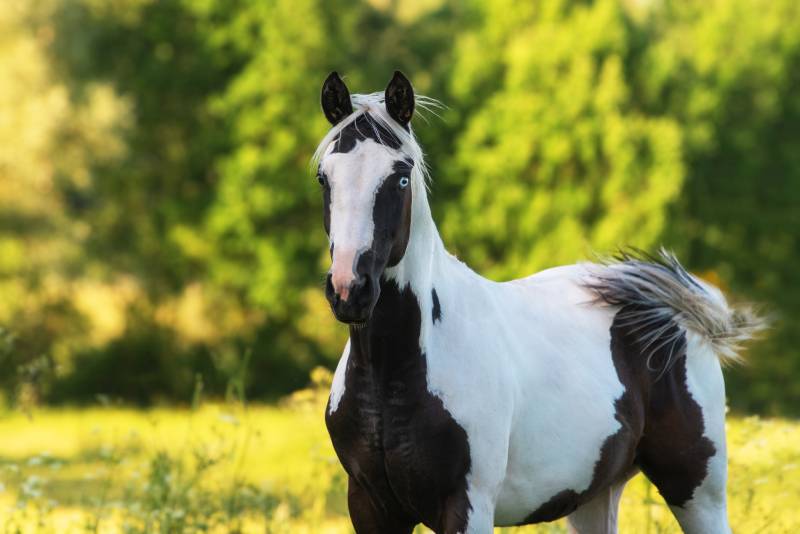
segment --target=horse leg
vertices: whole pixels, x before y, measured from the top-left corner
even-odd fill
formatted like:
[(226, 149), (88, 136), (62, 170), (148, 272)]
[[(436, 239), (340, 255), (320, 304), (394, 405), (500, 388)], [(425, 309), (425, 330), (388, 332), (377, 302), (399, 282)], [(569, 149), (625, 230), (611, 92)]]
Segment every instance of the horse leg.
[[(708, 473), (699, 486), (694, 490), (690, 499), (680, 503), (670, 502), (669, 498), (665, 497), (673, 513), (685, 534), (730, 534), (731, 530), (728, 522), (725, 490), (726, 482), (726, 458), (724, 450), (717, 452), (709, 461)], [(665, 489), (676, 483), (675, 477), (655, 475), (648, 476), (664, 496)], [(684, 468), (679, 465), (675, 465), (675, 472), (680, 473)]]
[(731, 530), (728, 520), (726, 498), (727, 458), (725, 447), (724, 417), (721, 412), (718, 416), (721, 430), (714, 433), (709, 437), (715, 446), (715, 454), (708, 459), (707, 468), (707, 473), (701, 484), (696, 487), (690, 499), (681, 505), (670, 505), (671, 510), (686, 534), (731, 534)]
[(444, 511), (442, 528), (435, 531), (439, 534), (492, 534), (494, 527), (494, 500), (480, 492), (473, 489), (468, 492), (468, 504), (461, 498), (449, 498)]
[(690, 345), (686, 356), (678, 361), (668, 375), (654, 386), (651, 399), (651, 412), (646, 423), (644, 436), (640, 443), (638, 461), (642, 470), (658, 489), (686, 534), (731, 534), (727, 516), (726, 495), (727, 461), (725, 435), (725, 394), (720, 362), (710, 350)]
[(391, 504), (374, 502), (367, 491), (353, 478), (349, 476), (348, 485), (348, 505), (350, 517), (356, 534), (410, 534), (416, 526), (415, 522), (392, 508)]
[(571, 534), (617, 534), (618, 514), (619, 502), (627, 479), (614, 485), (610, 486), (590, 501), (577, 508), (568, 518), (569, 529)]

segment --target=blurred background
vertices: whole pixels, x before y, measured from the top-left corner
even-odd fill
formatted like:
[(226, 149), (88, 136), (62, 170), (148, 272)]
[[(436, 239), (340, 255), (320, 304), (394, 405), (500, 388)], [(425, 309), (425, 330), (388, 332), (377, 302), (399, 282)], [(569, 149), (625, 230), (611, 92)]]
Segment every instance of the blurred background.
[(5, 0), (0, 9), (0, 313), (5, 340), (0, 379), (6, 403), (18, 402), (22, 393), (48, 403), (85, 403), (101, 394), (130, 403), (189, 402), (196, 374), (218, 395), (249, 353), (248, 396), (270, 400), (305, 385), (313, 365), (334, 366), (347, 333), (333, 320), (321, 290), (323, 274), (329, 266), (320, 195), (308, 165), (311, 153), (328, 126), (317, 104), (321, 82), (330, 70), (340, 70), (353, 92), (382, 91), (395, 67), (406, 71), (418, 91), (443, 101), (446, 111), (414, 120), (433, 172), (432, 206), (448, 248), (490, 279), (508, 279), (630, 245), (653, 249), (662, 243), (675, 250), (689, 268), (722, 287), (735, 299), (757, 302), (778, 318), (768, 338), (750, 351), (747, 366), (730, 371), (730, 401), (735, 410), (800, 414), (800, 111), (800, 6), (793, 0), (536, 2), (352, 1)]
[[(795, 0), (560, 0), (521, 2), (514, 0), (2, 0), (0, 7), (0, 380), (1, 441), (45, 428), (70, 428), (78, 449), (123, 460), (102, 450), (141, 450), (89, 437), (90, 429), (73, 423), (89, 413), (113, 423), (192, 409), (210, 398), (213, 424), (234, 424), (225, 418), (255, 400), (282, 418), (292, 391), (319, 408), (291, 430), (317, 428), (308, 441), (327, 448), (318, 402), (346, 338), (346, 329), (335, 322), (322, 293), (323, 275), (329, 264), (319, 188), (309, 168), (310, 155), (328, 128), (317, 100), (327, 72), (338, 69), (353, 92), (382, 91), (396, 67), (408, 74), (418, 92), (443, 101), (441, 116), (419, 114), (413, 122), (432, 169), (431, 205), (447, 248), (485, 276), (499, 281), (630, 245), (652, 250), (662, 244), (674, 250), (690, 270), (721, 287), (733, 301), (755, 302), (775, 319), (771, 331), (748, 351), (746, 365), (727, 370), (729, 404), (734, 415), (800, 416), (800, 4)], [(71, 452), (52, 453), (53, 436), (44, 457), (35, 446), (0, 453), (9, 465), (65, 463)], [(150, 476), (169, 473), (169, 457), (146, 455)], [(23, 496), (29, 475), (0, 484)], [(344, 512), (323, 498), (321, 517)], [(48, 495), (39, 473), (30, 498)], [(60, 482), (68, 494), (86, 481)]]

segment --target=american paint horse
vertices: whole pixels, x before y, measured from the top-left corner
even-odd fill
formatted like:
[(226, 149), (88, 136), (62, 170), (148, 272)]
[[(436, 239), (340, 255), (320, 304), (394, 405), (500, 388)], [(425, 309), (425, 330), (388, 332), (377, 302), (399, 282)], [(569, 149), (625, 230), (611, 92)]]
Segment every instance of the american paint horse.
[(325, 420), (338, 458), (349, 476), (348, 506), (356, 533), (410, 533), (419, 522), (439, 533), (491, 533), (494, 525), (524, 525), (567, 517), (571, 529), (582, 534), (616, 532), (618, 503), (626, 481), (641, 470), (658, 489), (686, 534), (730, 533), (726, 510), (725, 392), (720, 362), (735, 358), (737, 346), (759, 327), (757, 318), (746, 310), (733, 310), (717, 289), (688, 274), (671, 254), (624, 253), (612, 261), (553, 268), (523, 279), (499, 283), (481, 277), (446, 251), (432, 219), (426, 193), (427, 169), (410, 124), (416, 106), (431, 102), (416, 96), (407, 78), (397, 71), (383, 94), (352, 95), (335, 71), (324, 82), (321, 98), (324, 113), (333, 127), (320, 143), (315, 156), (324, 204), (324, 225), (329, 238), (332, 266), (327, 276), (326, 295), (337, 319), (349, 325), (350, 336), (334, 376)]

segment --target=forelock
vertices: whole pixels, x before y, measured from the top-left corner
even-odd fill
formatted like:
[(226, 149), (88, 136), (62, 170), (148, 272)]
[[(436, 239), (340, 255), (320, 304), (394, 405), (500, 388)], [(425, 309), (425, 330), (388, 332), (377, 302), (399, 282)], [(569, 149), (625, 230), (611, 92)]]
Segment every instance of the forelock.
[[(351, 95), (354, 111), (350, 116), (331, 128), (319, 144), (312, 159), (313, 166), (318, 167), (322, 159), (329, 153), (349, 152), (355, 144), (366, 139), (371, 139), (381, 145), (401, 152), (412, 164), (411, 177), (416, 186), (427, 187), (429, 176), (423, 152), (410, 126), (407, 130), (390, 117), (385, 109), (383, 93), (373, 93), (366, 95), (357, 94)], [(437, 101), (418, 95), (417, 102), (423, 109), (438, 106)]]
[(328, 153), (346, 153), (352, 151), (355, 147), (357, 143), (369, 139), (380, 145), (396, 150), (400, 150), (402, 146), (400, 139), (387, 127), (372, 118), (370, 114), (366, 113), (362, 113), (340, 131), (336, 138), (331, 143)]

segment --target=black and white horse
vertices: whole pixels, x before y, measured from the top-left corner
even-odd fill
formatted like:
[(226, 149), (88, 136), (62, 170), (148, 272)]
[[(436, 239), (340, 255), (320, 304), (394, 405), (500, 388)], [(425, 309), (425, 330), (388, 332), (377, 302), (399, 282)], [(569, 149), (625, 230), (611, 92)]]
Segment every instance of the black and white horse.
[(632, 254), (604, 264), (580, 264), (550, 269), (527, 278), (500, 283), (484, 279), (446, 251), (431, 216), (426, 191), (427, 173), (422, 152), (409, 125), (416, 103), (424, 102), (401, 73), (397, 71), (383, 94), (351, 95), (336, 72), (327, 77), (322, 90), (322, 108), (333, 127), (319, 145), (316, 155), (332, 263), (325, 290), (336, 317), (350, 326), (350, 337), (335, 373), (325, 420), (336, 452), (349, 477), (348, 508), (357, 533), (409, 533), (420, 522), (439, 533), (490, 533), (494, 525), (523, 525), (567, 517), (572, 529), (583, 534), (616, 532), (617, 507), (626, 480), (640, 470), (656, 485), (685, 532), (696, 534), (730, 533), (726, 508), (725, 392), (720, 360), (735, 358), (735, 348), (759, 326), (754, 315), (730, 308), (719, 291), (691, 276), (666, 251), (655, 257)]

